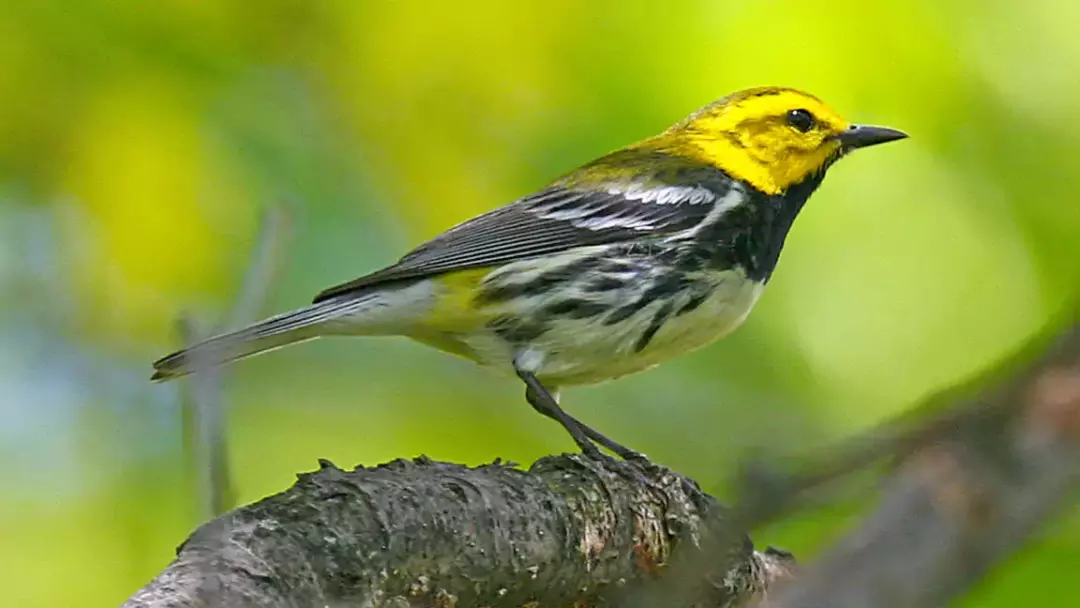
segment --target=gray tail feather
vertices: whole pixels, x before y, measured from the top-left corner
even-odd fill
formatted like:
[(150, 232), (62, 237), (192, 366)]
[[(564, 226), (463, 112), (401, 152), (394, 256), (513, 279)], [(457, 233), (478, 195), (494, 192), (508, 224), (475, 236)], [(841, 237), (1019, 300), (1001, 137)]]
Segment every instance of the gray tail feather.
[(152, 381), (164, 381), (184, 376), (202, 368), (223, 364), (259, 354), (291, 344), (315, 338), (327, 332), (322, 325), (339, 317), (357, 303), (331, 300), (325, 302), (272, 317), (233, 332), (216, 336), (162, 358), (153, 364), (155, 371), (151, 378)]

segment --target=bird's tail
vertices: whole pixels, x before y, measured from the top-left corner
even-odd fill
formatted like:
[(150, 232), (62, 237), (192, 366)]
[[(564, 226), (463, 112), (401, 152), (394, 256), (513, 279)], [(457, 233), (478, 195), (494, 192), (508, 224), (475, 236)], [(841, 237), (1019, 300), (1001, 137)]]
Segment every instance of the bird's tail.
[(308, 307), (274, 316), (233, 332), (216, 336), (162, 358), (153, 364), (155, 371), (150, 380), (163, 381), (185, 376), (198, 369), (223, 364), (324, 335), (334, 333), (328, 326), (363, 307), (364, 301), (355, 299), (343, 300), (339, 299), (321, 302)]

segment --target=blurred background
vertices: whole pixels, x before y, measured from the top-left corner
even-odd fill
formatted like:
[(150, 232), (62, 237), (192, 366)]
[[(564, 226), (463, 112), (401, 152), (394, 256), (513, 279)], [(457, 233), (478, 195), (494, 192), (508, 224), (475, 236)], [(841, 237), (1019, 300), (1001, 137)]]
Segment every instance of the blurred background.
[[(568, 409), (604, 432), (695, 478), (723, 498), (735, 464), (749, 453), (796, 453), (858, 431), (992, 365), (1073, 304), (1080, 275), (1080, 120), (1079, 4), (1062, 0), (769, 1), (527, 2), (188, 1), (44, 0), (0, 3), (0, 483), (0, 577), (8, 606), (115, 606), (162, 568), (200, 518), (182, 439), (180, 384), (150, 385), (150, 361), (180, 345), (176, 319), (186, 312), (209, 324), (223, 320), (235, 300), (266, 208), (280, 205), (291, 217), (284, 262), (261, 313), (299, 307), (320, 289), (378, 268), (453, 223), (516, 198), (584, 161), (660, 130), (699, 106), (737, 89), (762, 84), (792, 85), (816, 93), (852, 120), (903, 128), (912, 139), (853, 156), (837, 166), (797, 223), (770, 288), (745, 326), (727, 340), (643, 375), (563, 394)], [(524, 463), (574, 447), (563, 431), (524, 404), (521, 385), (402, 338), (311, 342), (231, 367), (223, 379), (231, 466), (238, 500), (249, 502), (287, 487), (322, 456), (346, 467), (417, 455), (475, 464), (498, 457)], [(1057, 523), (974, 593), (972, 606), (1066, 605), (1080, 551), (1080, 512)], [(873, 484), (844, 502), (801, 514), (754, 536), (809, 559), (874, 503)]]

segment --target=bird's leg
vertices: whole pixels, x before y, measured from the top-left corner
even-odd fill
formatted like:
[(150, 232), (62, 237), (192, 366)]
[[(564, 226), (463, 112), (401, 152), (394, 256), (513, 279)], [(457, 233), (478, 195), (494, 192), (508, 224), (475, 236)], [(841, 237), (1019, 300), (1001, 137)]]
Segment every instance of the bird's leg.
[(517, 375), (527, 384), (526, 399), (537, 412), (558, 422), (566, 429), (585, 455), (592, 457), (599, 457), (599, 452), (594, 442), (610, 450), (625, 460), (645, 458), (642, 454), (634, 450), (627, 448), (588, 426), (562, 410), (555, 398), (532, 373), (517, 370)]
[(585, 430), (584, 425), (560, 408), (554, 397), (539, 381), (532, 373), (519, 371), (518, 375), (526, 384), (526, 399), (537, 412), (560, 423), (573, 439), (585, 455), (597, 459), (600, 455), (598, 448), (589, 438)]
[(633, 460), (638, 459), (647, 461), (647, 457), (642, 453), (626, 447), (619, 443), (609, 438), (587, 425), (579, 421), (571, 416), (572, 419), (579, 424), (587, 437), (597, 443), (610, 450), (624, 460)]

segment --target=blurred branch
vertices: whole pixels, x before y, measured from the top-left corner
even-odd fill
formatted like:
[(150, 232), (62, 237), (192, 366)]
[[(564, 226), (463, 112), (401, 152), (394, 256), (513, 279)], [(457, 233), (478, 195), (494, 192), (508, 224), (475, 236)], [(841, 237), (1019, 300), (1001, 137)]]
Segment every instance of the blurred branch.
[(500, 463), (472, 468), (420, 459), (345, 472), (322, 460), (320, 471), (303, 474), (291, 489), (225, 515), (199, 528), (180, 548), (176, 560), (124, 605), (128, 608), (219, 606), (342, 606), (387, 607), (430, 606), (580, 606), (609, 601), (639, 583), (653, 580), (677, 553), (685, 559), (700, 558), (700, 540), (717, 533), (740, 538), (735, 550), (709, 564), (707, 606), (734, 606), (754, 596), (790, 569), (790, 556), (776, 551), (755, 552), (746, 535), (730, 529), (725, 510), (690, 480), (657, 465), (569, 456), (542, 458), (526, 472)]
[[(228, 463), (225, 403), (221, 396), (220, 369), (212, 365), (197, 366), (198, 372), (191, 376), (189, 389), (182, 400), (185, 442), (200, 505), (200, 522), (218, 515), (236, 505)], [(224, 321), (214, 328), (202, 330), (194, 319), (185, 314), (177, 324), (186, 347), (215, 334), (254, 322), (283, 264), (288, 222), (287, 215), (282, 207), (270, 207), (262, 216), (256, 242), (236, 301)]]
[[(883, 504), (862, 526), (810, 567), (801, 570), (791, 583), (770, 588), (767, 607), (937, 607), (970, 588), (994, 565), (1019, 547), (1035, 530), (1075, 498), (1080, 485), (1080, 325), (1050, 344), (1042, 337), (981, 378), (1010, 378), (1003, 386), (984, 387), (980, 397), (956, 400), (963, 390), (949, 389), (917, 409), (922, 417), (906, 415), (813, 457), (794, 474), (786, 475), (776, 467), (756, 467), (744, 478), (742, 496), (728, 515), (734, 529), (751, 530), (805, 504), (805, 498), (843, 477), (886, 458), (896, 464), (896, 476), (887, 483)], [(694, 605), (707, 559), (690, 565), (626, 603), (627, 608)], [(713, 545), (702, 550), (714, 559), (725, 555), (731, 542), (715, 536)]]
[[(204, 521), (231, 508), (236, 501), (228, 465), (228, 459), (224, 402), (221, 395), (220, 370), (212, 366), (204, 366), (183, 388), (181, 403), (183, 426), (183, 438), (190, 475), (194, 478), (195, 496), (198, 506), (198, 521)], [(213, 332), (201, 330), (191, 315), (184, 315), (179, 319), (178, 328), (185, 346), (195, 344)]]
[(828, 488), (843, 477), (864, 470), (882, 460), (896, 460), (912, 453), (920, 447), (947, 437), (954, 429), (973, 425), (987, 414), (984, 402), (970, 396), (996, 394), (995, 388), (1003, 379), (1018, 378), (1041, 369), (1058, 340), (1062, 340), (1060, 327), (1072, 327), (1076, 316), (1071, 306), (1055, 314), (1045, 328), (1011, 355), (966, 381), (941, 391), (914, 407), (864, 433), (836, 443), (828, 449), (794, 458), (794, 466), (784, 466), (780, 455), (770, 454), (768, 462), (758, 460), (749, 462), (742, 472), (740, 499), (738, 509), (748, 530), (779, 518), (788, 512), (804, 506), (804, 500), (811, 497), (820, 501)]
[(253, 250), (238, 297), (228, 318), (227, 325), (219, 328), (221, 331), (238, 328), (254, 322), (262, 309), (272, 287), (284, 264), (289, 218), (284, 208), (279, 206), (270, 206), (263, 215), (257, 235), (256, 245)]
[(1052, 516), (1075, 501), (1080, 484), (1080, 328), (1074, 329), (1056, 343), (1039, 361), (999, 389), (958, 408), (970, 414), (905, 457), (887, 486), (881, 508), (787, 588), (778, 589), (769, 599), (769, 608), (810, 606), (892, 608), (942, 605), (965, 591), (1005, 557), (1016, 550)]

